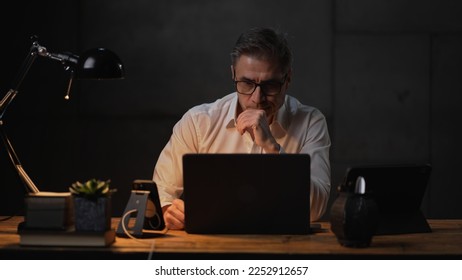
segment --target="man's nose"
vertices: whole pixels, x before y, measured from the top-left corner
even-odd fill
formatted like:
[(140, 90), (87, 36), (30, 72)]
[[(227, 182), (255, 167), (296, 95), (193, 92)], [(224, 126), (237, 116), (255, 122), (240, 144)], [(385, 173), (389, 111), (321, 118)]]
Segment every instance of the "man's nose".
[(252, 95), (252, 100), (255, 104), (259, 104), (263, 102), (264, 101), (266, 97), (263, 91), (262, 90), (260, 85), (258, 85), (254, 91)]

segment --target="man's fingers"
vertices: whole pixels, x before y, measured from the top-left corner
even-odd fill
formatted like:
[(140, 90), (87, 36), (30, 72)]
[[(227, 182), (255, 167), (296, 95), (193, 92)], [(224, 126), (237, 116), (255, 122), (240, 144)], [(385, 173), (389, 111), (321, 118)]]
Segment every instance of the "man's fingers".
[(264, 111), (261, 110), (249, 109), (240, 114), (237, 119), (236, 126), (237, 130), (241, 133), (241, 135), (245, 133), (245, 131), (254, 132), (258, 128), (260, 120), (261, 117), (265, 117), (264, 115)]
[(184, 201), (180, 199), (175, 199), (174, 201), (173, 199), (172, 205), (174, 208), (172, 214), (174, 217), (180, 221), (184, 222), (185, 215), (184, 214)]
[(182, 212), (184, 212), (184, 201), (181, 199), (174, 199), (172, 202), (173, 205), (177, 207), (177, 209), (181, 211)]
[(170, 229), (183, 229), (184, 227), (184, 203), (183, 201), (179, 199), (175, 199), (170, 207), (168, 207), (164, 215), (164, 219), (167, 227)]

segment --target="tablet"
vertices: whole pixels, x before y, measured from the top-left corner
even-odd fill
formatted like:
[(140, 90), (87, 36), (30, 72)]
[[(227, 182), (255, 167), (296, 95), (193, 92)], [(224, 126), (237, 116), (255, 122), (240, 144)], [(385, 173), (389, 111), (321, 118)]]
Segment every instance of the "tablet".
[(428, 164), (413, 164), (411, 165), (385, 165), (363, 166), (356, 166), (348, 168), (343, 181), (340, 187), (340, 191), (354, 192), (355, 183), (358, 176), (364, 177), (366, 184), (366, 193), (376, 200), (379, 210), (379, 223), (376, 234), (378, 235), (412, 233), (431, 232), (431, 229), (421, 210), (421, 205), (428, 183), (432, 167)]

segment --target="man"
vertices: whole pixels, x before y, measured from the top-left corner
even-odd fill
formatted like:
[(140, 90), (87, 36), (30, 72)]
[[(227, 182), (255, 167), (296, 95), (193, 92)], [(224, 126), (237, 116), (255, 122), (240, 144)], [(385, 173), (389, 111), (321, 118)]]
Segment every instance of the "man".
[[(174, 127), (172, 136), (160, 155), (155, 168), (153, 176), (158, 188), (166, 226), (170, 229), (184, 229), (184, 202), (179, 198), (183, 192), (182, 163), (182, 156), (187, 153), (305, 153), (311, 155), (311, 221), (319, 219), (325, 210), (330, 190), (330, 169), (329, 156), (330, 140), (325, 119), (321, 112), (315, 108), (301, 104), (298, 100), (286, 94), (292, 75), (292, 55), (284, 36), (271, 29), (263, 28), (254, 28), (242, 34), (237, 41), (231, 54), (231, 72), (237, 91), (213, 102), (191, 108)], [(229, 176), (240, 176), (230, 172)]]

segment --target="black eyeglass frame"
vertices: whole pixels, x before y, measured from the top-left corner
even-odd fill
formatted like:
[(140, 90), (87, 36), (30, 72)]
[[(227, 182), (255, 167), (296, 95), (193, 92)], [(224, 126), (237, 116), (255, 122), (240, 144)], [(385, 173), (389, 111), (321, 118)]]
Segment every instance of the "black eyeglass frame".
[[(280, 94), (282, 89), (282, 86), (285, 84), (288, 74), (286, 73), (280, 82), (274, 81), (268, 81), (261, 83), (257, 83), (253, 81), (249, 80), (233, 80), (234, 84), (236, 88), (236, 92), (243, 95), (250, 96), (254, 93), (257, 87), (261, 87), (260, 88), (262, 92), (265, 96), (276, 96)], [(239, 92), (237, 84), (240, 82), (251, 84), (255, 85), (254, 86), (253, 90), (251, 92), (247, 93)], [(276, 93), (272, 94), (268, 94), (265, 89), (265, 85), (269, 85), (267, 84), (277, 84), (279, 85), (279, 89)]]

